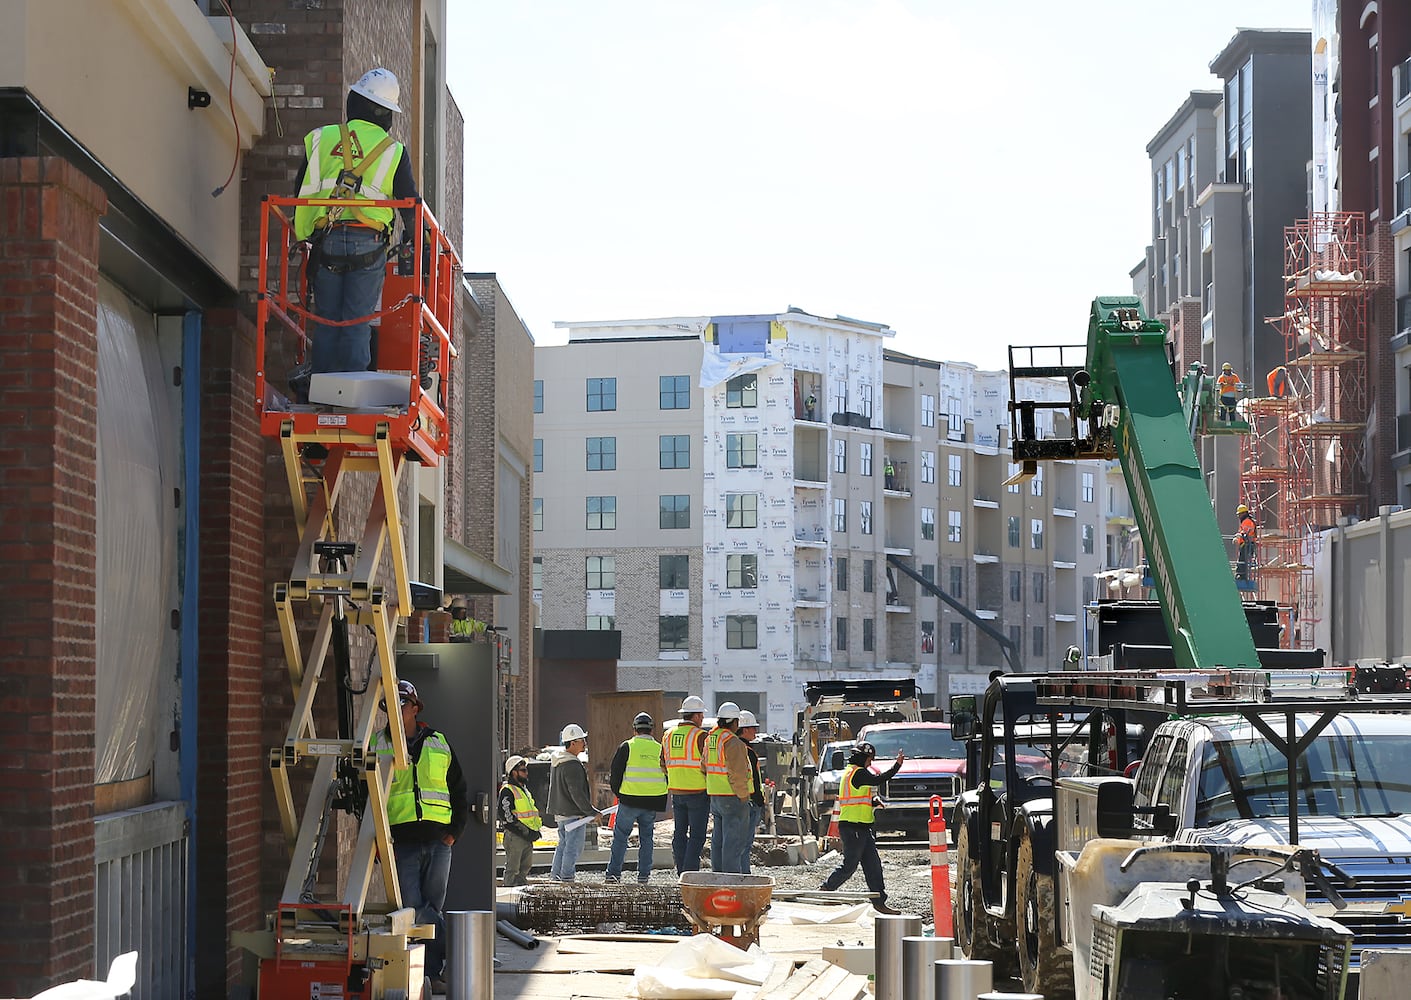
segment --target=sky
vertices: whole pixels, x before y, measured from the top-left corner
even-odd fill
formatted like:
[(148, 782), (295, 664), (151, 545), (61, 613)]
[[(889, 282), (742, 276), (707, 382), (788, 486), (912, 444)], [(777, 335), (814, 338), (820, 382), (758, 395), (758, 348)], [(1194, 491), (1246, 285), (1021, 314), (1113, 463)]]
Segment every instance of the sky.
[(1194, 89), (1220, 89), (1207, 66), (1240, 28), (1310, 28), (1310, 0), (1186, 0), (1175, 6), (1143, 0), (964, 2), (957, 0), (520, 0), (511, 2), (453, 0), (449, 5), (448, 83), (466, 119), (466, 270), (495, 272), (538, 345), (567, 341), (554, 322), (781, 312), (789, 308), (885, 323), (897, 332), (889, 347), (920, 356), (1003, 369), (1009, 343), (1081, 343), (1093, 296), (1131, 293), (1130, 271), (1150, 241), (1150, 163), (1144, 147)]

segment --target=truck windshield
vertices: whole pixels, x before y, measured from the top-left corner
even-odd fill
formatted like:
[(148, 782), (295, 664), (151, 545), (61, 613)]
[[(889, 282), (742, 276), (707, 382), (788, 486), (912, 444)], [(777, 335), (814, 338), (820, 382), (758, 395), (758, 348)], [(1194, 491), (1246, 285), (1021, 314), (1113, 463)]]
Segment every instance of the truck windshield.
[[(1411, 758), (1411, 735), (1322, 733), (1299, 759), (1297, 766), (1297, 807), (1304, 816), (1382, 816), (1411, 813), (1411, 772), (1407, 772), (1406, 761)], [(1240, 736), (1210, 743), (1204, 751), (1195, 819), (1196, 827), (1205, 827), (1240, 818), (1283, 817), (1288, 811), (1285, 757), (1261, 736)]]
[(876, 749), (876, 762), (884, 766), (888, 758), (894, 758), (898, 750), (902, 750), (908, 758), (940, 758), (965, 759), (965, 743), (951, 739), (949, 728), (931, 728), (879, 730), (866, 736)]

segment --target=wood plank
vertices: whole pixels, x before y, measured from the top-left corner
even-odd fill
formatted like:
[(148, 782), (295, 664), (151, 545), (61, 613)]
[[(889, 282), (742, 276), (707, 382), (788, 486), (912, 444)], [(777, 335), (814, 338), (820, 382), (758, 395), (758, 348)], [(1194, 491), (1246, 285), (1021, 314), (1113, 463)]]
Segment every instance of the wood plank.
[(761, 985), (757, 994), (757, 998), (763, 998), (783, 984), (794, 972), (797, 967), (794, 959), (776, 956), (772, 970)]
[(853, 973), (849, 973), (844, 982), (831, 993), (826, 1000), (858, 1000), (867, 996), (868, 984), (867, 977)]
[(792, 974), (784, 983), (769, 994), (761, 994), (756, 1000), (796, 1000), (808, 987), (832, 965), (819, 958), (810, 960)]
[(846, 969), (829, 963), (825, 971), (820, 974), (803, 992), (798, 995), (797, 1000), (822, 1000), (831, 996), (834, 989), (840, 987), (849, 975)]

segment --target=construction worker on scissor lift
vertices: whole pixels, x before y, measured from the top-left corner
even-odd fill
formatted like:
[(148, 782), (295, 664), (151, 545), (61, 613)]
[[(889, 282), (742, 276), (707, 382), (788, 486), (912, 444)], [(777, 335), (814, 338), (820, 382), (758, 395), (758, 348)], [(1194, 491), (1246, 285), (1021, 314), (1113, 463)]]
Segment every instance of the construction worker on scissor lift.
[(1218, 419), (1228, 422), (1236, 420), (1236, 408), (1237, 396), (1241, 381), (1230, 363), (1226, 362), (1222, 366), (1221, 374), (1216, 378), (1216, 386), (1219, 399), (1219, 414)]

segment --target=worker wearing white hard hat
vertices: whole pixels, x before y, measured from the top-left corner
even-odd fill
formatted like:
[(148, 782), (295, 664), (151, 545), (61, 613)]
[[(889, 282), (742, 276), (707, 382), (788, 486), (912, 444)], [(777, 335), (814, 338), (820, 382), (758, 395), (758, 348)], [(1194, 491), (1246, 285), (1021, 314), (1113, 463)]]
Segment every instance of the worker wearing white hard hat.
[[(395, 227), (395, 210), (375, 202), (418, 198), (411, 160), (403, 144), (390, 137), (394, 114), (399, 112), (400, 86), (394, 73), (381, 67), (367, 71), (347, 92), (345, 121), (314, 129), (303, 138), (304, 161), (299, 170), (298, 198), (346, 200), (347, 206), (299, 205), (294, 210), (294, 237), (310, 244), (309, 283), (313, 299), (311, 311), (330, 324), (313, 323), (311, 353), (290, 376), (290, 387), (299, 402), (307, 401), (312, 373), (365, 372), (371, 365), (371, 324), (380, 310), (388, 247)], [(411, 240), (415, 223), (415, 209), (401, 209), (404, 240)]]
[(586, 768), (578, 756), (586, 750), (587, 733), (579, 724), (571, 723), (561, 729), (562, 748), (556, 750), (551, 761), (547, 810), (554, 816), (558, 831), (558, 841), (551, 868), (551, 881), (572, 882), (576, 880), (576, 865), (585, 843), (588, 824), (574, 822), (595, 815)]
[(758, 734), (759, 725), (754, 713), (742, 709), (740, 713), (738, 735), (745, 746), (749, 759), (751, 775), (750, 810), (750, 818), (745, 846), (741, 855), (741, 872), (748, 875), (751, 870), (751, 853), (760, 823), (765, 813), (766, 803), (759, 754), (752, 745)]
[(505, 779), (500, 787), (498, 797), (498, 817), (503, 836), (505, 863), (503, 886), (526, 885), (533, 863), (533, 847), (542, 827), (542, 820), (537, 804), (527, 786), (529, 769), (527, 758), (513, 754), (505, 761)]
[(703, 765), (713, 821), (711, 845), (712, 870), (716, 872), (742, 873), (743, 853), (748, 850), (748, 827), (750, 816), (750, 773), (748, 752), (738, 734), (741, 710), (736, 703), (728, 701), (716, 707), (717, 725), (707, 736)]
[(663, 747), (666, 761), (674, 822), (672, 853), (677, 873), (699, 871), (709, 820), (709, 798), (706, 791), (706, 779), (702, 767), (706, 733), (703, 727), (705, 703), (699, 696), (691, 695), (683, 699), (680, 708), (680, 721), (663, 734)]

